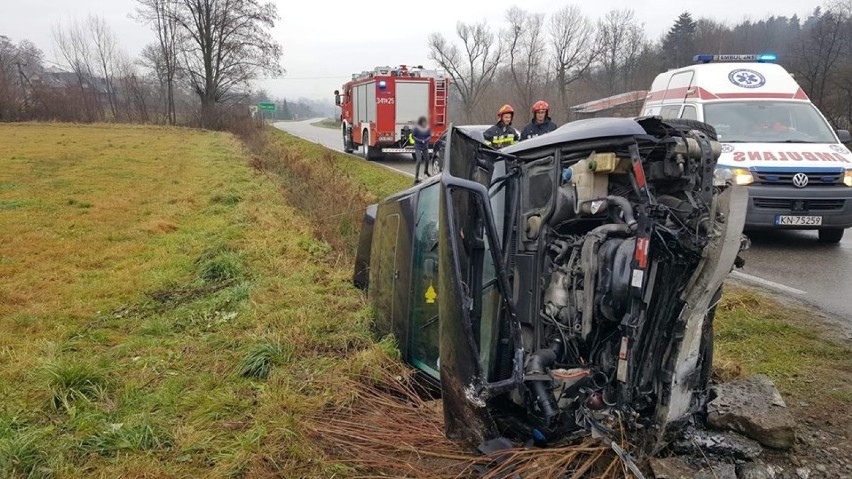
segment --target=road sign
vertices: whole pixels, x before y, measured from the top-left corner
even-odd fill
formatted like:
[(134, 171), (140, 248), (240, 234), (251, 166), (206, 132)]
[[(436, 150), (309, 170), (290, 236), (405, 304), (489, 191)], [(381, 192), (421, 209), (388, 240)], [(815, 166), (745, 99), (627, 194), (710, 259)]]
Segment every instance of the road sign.
[(259, 110), (264, 111), (274, 111), (276, 110), (276, 106), (274, 103), (268, 102), (260, 102), (258, 105)]

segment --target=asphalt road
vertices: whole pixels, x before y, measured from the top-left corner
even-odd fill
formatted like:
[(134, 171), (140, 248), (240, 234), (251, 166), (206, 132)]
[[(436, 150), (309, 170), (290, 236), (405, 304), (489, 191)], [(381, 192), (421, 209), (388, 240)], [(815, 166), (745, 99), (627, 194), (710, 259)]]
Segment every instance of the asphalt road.
[[(312, 120), (299, 121), (281, 122), (274, 123), (275, 127), (282, 130), (305, 139), (322, 145), (337, 151), (343, 151), (342, 131), (329, 128), (312, 126), (312, 124), (322, 120), (320, 119), (310, 119)], [(386, 159), (374, 162), (376, 163), (405, 174), (414, 177), (414, 159), (409, 155), (390, 155)], [(359, 148), (354, 154), (363, 157), (361, 150)]]
[[(813, 231), (778, 231), (746, 232), (752, 241), (752, 248), (743, 254), (746, 264), (744, 269), (734, 273), (734, 278), (738, 281), (768, 289), (789, 299), (802, 301), (819, 309), (847, 325), (852, 327), (852, 230), (849, 230), (839, 245), (827, 245), (816, 242), (817, 234)], [(308, 121), (275, 123), (275, 127), (338, 151), (342, 151), (342, 138), (338, 130), (312, 126), (318, 119)], [(398, 155), (377, 163), (413, 177), (414, 163), (410, 157)]]

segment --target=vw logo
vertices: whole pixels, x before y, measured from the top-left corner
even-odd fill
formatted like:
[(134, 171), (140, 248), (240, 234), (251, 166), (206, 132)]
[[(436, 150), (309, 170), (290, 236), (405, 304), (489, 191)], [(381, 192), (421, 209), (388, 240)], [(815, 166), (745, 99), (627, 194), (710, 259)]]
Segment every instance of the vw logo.
[(799, 188), (803, 188), (803, 187), (807, 186), (809, 180), (807, 175), (803, 173), (797, 173), (793, 176), (792, 181), (793, 185)]
[(750, 69), (746, 69), (737, 69), (730, 72), (728, 76), (729, 80), (735, 85), (745, 88), (758, 88), (763, 86), (766, 81), (764, 76), (758, 72)]

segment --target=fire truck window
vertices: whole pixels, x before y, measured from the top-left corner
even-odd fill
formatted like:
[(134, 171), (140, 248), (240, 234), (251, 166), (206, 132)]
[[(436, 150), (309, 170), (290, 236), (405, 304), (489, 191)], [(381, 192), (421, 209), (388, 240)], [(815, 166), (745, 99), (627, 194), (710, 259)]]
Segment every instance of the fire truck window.
[(680, 111), (681, 105), (668, 105), (670, 106), (665, 106), (661, 108), (660, 117), (661, 115), (664, 119), (673, 118), (678, 118), (679, 113)]
[(681, 118), (691, 120), (697, 120), (697, 112), (695, 107), (691, 105), (685, 105), (681, 114)]

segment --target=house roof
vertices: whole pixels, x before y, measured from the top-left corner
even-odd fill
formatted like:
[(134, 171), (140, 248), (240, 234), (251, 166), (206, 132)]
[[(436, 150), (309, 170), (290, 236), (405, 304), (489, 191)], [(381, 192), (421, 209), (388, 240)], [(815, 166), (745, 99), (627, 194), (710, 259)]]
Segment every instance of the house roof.
[(622, 105), (643, 100), (647, 95), (648, 91), (644, 90), (638, 90), (624, 93), (588, 102), (578, 105), (572, 106), (571, 109), (577, 113), (593, 113), (605, 110)]

